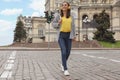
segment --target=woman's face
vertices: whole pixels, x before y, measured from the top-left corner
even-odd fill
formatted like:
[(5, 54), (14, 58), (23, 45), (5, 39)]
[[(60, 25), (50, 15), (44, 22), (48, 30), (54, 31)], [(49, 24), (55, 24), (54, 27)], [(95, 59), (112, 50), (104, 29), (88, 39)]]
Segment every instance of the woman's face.
[(63, 11), (67, 11), (69, 7), (68, 3), (64, 2), (63, 4), (62, 2), (62, 9)]

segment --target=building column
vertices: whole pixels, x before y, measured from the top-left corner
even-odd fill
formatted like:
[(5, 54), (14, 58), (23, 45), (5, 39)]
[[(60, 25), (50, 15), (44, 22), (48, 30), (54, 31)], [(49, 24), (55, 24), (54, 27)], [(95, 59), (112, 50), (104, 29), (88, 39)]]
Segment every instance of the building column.
[(115, 33), (114, 37), (115, 37), (116, 40), (120, 40), (120, 9), (119, 11), (120, 7), (114, 6), (113, 9), (112, 14), (113, 12), (112, 17), (112, 22), (113, 30)]

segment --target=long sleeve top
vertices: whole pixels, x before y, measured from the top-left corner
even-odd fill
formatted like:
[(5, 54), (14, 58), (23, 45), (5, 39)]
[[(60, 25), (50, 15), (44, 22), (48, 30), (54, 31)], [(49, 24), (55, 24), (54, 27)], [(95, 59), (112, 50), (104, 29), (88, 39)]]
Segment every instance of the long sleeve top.
[[(52, 23), (52, 27), (57, 30), (57, 40), (58, 40), (60, 32), (61, 25), (59, 23), (59, 19), (60, 21), (61, 17), (59, 13), (55, 13), (54, 19), (53, 19)], [(73, 16), (74, 15), (71, 15), (72, 21), (71, 26), (70, 37), (68, 38), (73, 39), (74, 39), (76, 35), (75, 32), (75, 20)]]

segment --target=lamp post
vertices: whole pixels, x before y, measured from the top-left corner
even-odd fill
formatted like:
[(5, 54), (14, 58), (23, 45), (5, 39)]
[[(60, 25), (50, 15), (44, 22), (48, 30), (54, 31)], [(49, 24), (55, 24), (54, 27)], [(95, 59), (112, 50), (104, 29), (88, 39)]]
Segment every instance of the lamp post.
[(112, 5), (110, 6), (111, 12), (110, 23), (110, 27), (112, 32), (113, 30), (113, 28), (112, 25), (113, 27), (112, 20), (113, 15), (112, 17), (113, 11), (113, 9)]
[[(50, 48), (50, 23), (47, 25), (49, 25), (48, 28), (48, 51)], [(50, 13), (50, 9), (51, 5), (50, 7), (50, 2), (49, 0), (49, 5), (48, 16)]]
[(80, 41), (80, 16), (79, 11), (80, 13), (80, 7), (78, 7), (78, 41)]
[(86, 31), (85, 40), (88, 40), (88, 25), (90, 22), (90, 21), (86, 15), (85, 19), (83, 19), (83, 23), (85, 24)]

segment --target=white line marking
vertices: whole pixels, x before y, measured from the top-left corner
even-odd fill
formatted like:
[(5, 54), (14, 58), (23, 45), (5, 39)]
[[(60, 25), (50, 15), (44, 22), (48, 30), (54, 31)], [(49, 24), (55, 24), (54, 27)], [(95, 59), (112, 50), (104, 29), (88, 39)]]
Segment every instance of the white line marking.
[(86, 54), (81, 54), (84, 56), (89, 56)]
[(7, 78), (9, 74), (9, 71), (4, 71), (1, 76), (1, 78)]
[(109, 59), (111, 61), (119, 63), (120, 61), (119, 60)]
[(109, 60), (115, 62), (120, 63), (120, 60), (111, 59), (103, 57), (99, 57), (93, 56), (92, 55), (82, 54), (84, 56), (94, 58), (100, 59), (104, 59)]
[(13, 51), (12, 54), (16, 54), (17, 51)]
[(102, 59), (106, 59), (108, 58), (102, 57), (98, 57), (97, 58)]
[(14, 62), (14, 60), (16, 55), (16, 51), (13, 51), (10, 56), (8, 60), (7, 61), (7, 65), (6, 63), (4, 67), (4, 71), (0, 76), (0, 80), (3, 79), (7, 79), (12, 77), (12, 71), (11, 71), (14, 65), (15, 60)]
[(0, 78), (4, 78), (2, 79), (7, 78), (11, 78), (12, 76), (12, 71), (4, 71), (0, 77)]
[(13, 51), (11, 55), (9, 56), (11, 57), (15, 57), (16, 53), (16, 51)]
[(14, 55), (10, 55), (10, 57), (16, 57)]
[(8, 77), (9, 78), (13, 77), (12, 76), (12, 71), (10, 71)]
[(92, 55), (89, 56), (87, 57), (96, 58), (96, 56), (90, 56)]
[(14, 63), (14, 60), (8, 60), (7, 63)]
[(84, 54), (81, 55), (93, 58), (96, 58), (96, 56), (95, 56)]
[(10, 57), (8, 58), (14, 60), (16, 58), (14, 57)]
[(6, 70), (11, 70), (14, 65), (15, 64), (6, 64), (4, 68)]

